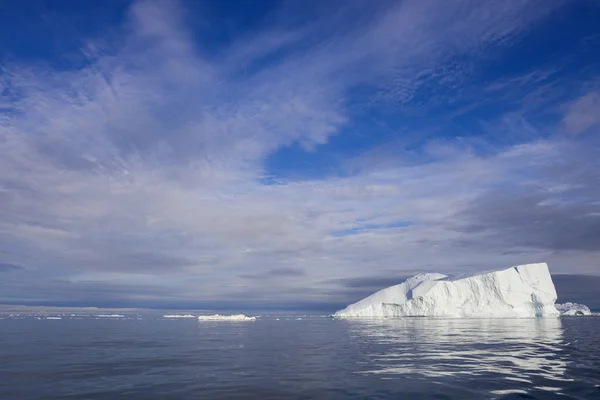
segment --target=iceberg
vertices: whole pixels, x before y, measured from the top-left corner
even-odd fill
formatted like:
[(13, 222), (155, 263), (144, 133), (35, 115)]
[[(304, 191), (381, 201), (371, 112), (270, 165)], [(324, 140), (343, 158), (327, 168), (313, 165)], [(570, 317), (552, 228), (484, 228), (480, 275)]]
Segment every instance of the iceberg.
[(182, 319), (195, 318), (195, 316), (190, 314), (181, 315), (179, 314), (173, 314), (169, 315), (163, 315), (163, 318), (172, 319)]
[(585, 316), (592, 315), (592, 313), (588, 306), (581, 304), (568, 302), (561, 304), (555, 304), (556, 309), (560, 312), (561, 315), (568, 316)]
[(546, 262), (516, 266), (506, 269), (462, 277), (452, 277), (437, 273), (428, 273), (415, 276), (402, 283), (379, 291), (337, 312), (332, 316), (340, 318), (387, 318), (410, 317), (459, 317), (522, 318), (559, 316), (559, 312), (554, 306), (557, 294)]
[(257, 317), (249, 317), (243, 314), (231, 315), (224, 315), (214, 314), (216, 315), (202, 316), (198, 316), (198, 320), (201, 321), (255, 321)]

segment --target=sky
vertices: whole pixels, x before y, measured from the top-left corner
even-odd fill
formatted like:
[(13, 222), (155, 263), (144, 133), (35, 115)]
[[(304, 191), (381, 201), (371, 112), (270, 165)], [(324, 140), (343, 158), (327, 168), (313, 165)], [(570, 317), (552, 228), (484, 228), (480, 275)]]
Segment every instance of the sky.
[(534, 262), (547, 262), (559, 287), (559, 300), (582, 300), (579, 289), (600, 294), (600, 6), (596, 0), (526, 0), (282, 1), (25, 0), (0, 2), (0, 303), (81, 306), (256, 308), (333, 308), (425, 270), (459, 275)]

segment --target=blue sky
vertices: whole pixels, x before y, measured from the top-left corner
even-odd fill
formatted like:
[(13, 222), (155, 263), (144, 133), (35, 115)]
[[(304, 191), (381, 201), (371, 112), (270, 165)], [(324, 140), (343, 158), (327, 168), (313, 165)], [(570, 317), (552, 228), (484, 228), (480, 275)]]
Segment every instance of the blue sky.
[(380, 284), (423, 271), (465, 273), (545, 260), (555, 274), (600, 275), (600, 27), (600, 5), (593, 0), (379, 1), (67, 1), (29, 0), (0, 3), (0, 260), (0, 303), (72, 305), (318, 307), (349, 302)]

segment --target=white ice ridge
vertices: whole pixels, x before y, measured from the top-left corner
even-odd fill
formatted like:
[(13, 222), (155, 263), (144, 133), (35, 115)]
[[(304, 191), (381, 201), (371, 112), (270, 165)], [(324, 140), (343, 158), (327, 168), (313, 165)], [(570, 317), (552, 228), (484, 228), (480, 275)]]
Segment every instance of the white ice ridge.
[(560, 312), (561, 315), (570, 316), (577, 316), (592, 315), (592, 313), (588, 306), (581, 304), (568, 302), (561, 304), (555, 304), (556, 309)]
[(437, 273), (420, 274), (409, 279), (402, 283), (379, 291), (335, 313), (333, 317), (348, 318), (383, 318), (406, 317), (498, 317), (502, 318), (519, 317), (535, 317), (558, 316), (559, 312), (554, 306), (557, 294), (546, 263), (539, 263), (517, 266), (506, 269), (464, 277), (453, 278)]
[(171, 315), (163, 315), (163, 318), (173, 319), (190, 318), (195, 318), (195, 316), (190, 314), (181, 315), (175, 314)]
[(257, 317), (249, 317), (243, 314), (231, 315), (222, 315), (216, 314), (214, 315), (202, 316), (198, 316), (198, 320), (201, 321), (255, 321)]

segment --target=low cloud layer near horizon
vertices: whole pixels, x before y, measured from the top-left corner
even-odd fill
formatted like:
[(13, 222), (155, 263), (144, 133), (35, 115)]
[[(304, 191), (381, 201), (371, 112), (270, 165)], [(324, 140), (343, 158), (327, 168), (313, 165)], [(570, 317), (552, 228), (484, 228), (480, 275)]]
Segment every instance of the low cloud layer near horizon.
[[(129, 306), (192, 305), (314, 307), (343, 304), (387, 281), (425, 271), (467, 273), (545, 260), (557, 276), (600, 275), (600, 28), (600, 5), (592, 1), (519, 0), (455, 1), (440, 7), (437, 1), (276, 2), (250, 6), (242, 2), (236, 12), (218, 2), (141, 1), (92, 3), (54, 9), (41, 1), (0, 6), (0, 303)], [(577, 284), (563, 277), (556, 287), (575, 301)]]

